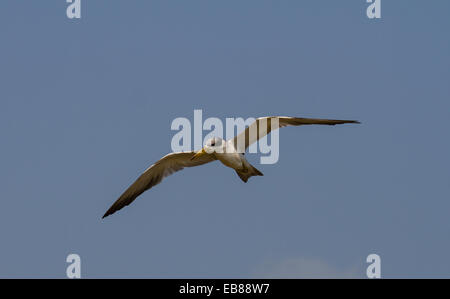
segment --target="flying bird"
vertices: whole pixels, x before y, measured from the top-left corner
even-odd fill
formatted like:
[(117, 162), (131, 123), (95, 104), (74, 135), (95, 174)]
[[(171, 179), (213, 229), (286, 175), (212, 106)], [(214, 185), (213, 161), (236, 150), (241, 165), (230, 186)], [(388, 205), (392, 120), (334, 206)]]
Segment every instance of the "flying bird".
[(227, 141), (217, 137), (209, 139), (201, 150), (188, 152), (176, 152), (168, 154), (152, 165), (140, 175), (137, 179), (114, 203), (107, 211), (102, 218), (104, 218), (112, 214), (130, 204), (140, 195), (147, 190), (158, 184), (166, 177), (187, 167), (199, 166), (213, 161), (218, 160), (226, 166), (235, 170), (237, 174), (243, 182), (247, 182), (250, 177), (255, 176), (263, 176), (263, 174), (246, 160), (244, 156), (245, 150), (252, 144), (272, 131), (282, 127), (290, 126), (311, 125), (333, 125), (349, 123), (354, 123), (359, 124), (359, 122), (354, 120), (340, 120), (285, 117), (275, 116), (273, 117), (262, 117), (257, 119), (241, 133), (235, 137)]

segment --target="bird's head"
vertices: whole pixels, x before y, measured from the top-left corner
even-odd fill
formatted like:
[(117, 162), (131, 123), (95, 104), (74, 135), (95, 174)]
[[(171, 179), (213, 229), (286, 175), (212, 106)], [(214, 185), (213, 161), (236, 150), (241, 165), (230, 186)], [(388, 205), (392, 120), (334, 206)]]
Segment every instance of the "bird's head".
[(207, 141), (204, 147), (206, 152), (211, 153), (215, 151), (218, 151), (223, 148), (223, 145), (225, 145), (225, 141), (221, 138), (219, 137), (215, 137), (208, 140)]
[(195, 159), (196, 158), (205, 154), (221, 153), (225, 152), (224, 148), (226, 147), (226, 143), (222, 138), (218, 137), (214, 137), (206, 141), (205, 146), (192, 157), (191, 160)]

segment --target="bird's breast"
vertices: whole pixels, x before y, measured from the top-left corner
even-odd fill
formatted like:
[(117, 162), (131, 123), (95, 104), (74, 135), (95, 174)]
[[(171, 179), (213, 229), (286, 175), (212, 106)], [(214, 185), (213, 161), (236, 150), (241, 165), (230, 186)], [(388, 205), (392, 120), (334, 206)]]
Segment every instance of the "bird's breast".
[(225, 166), (235, 169), (239, 170), (244, 168), (243, 160), (243, 156), (241, 154), (235, 153), (217, 153), (215, 154), (217, 158), (217, 159), (221, 161)]

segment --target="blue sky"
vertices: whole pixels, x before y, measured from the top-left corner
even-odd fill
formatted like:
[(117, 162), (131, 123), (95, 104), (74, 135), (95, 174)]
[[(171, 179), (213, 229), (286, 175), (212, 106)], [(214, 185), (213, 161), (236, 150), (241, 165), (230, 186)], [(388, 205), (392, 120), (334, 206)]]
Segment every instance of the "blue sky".
[[(250, 277), (365, 277), (367, 254), (376, 253), (381, 257), (382, 277), (450, 277), (449, 166), (448, 122), (450, 110), (450, 25), (448, 1), (382, 1), (382, 20), (369, 20), (365, 15), (366, 1), (270, 1), (260, 0), (234, 1), (126, 1), (110, 0), (82, 1), (82, 20), (68, 20), (65, 1), (4, 1), (0, 2), (0, 137), (1, 141), (0, 170), (0, 277), (65, 277), (67, 254), (76, 253), (82, 257), (82, 277), (209, 278)], [(264, 175), (243, 184), (233, 171), (215, 163), (177, 173), (113, 216), (100, 220), (104, 212), (144, 169), (170, 151), (171, 121), (177, 117), (193, 118), (193, 109), (202, 109), (204, 117), (254, 117), (272, 115), (357, 119), (363, 123), (358, 126), (284, 128), (280, 133), (280, 161), (274, 165), (258, 165), (258, 154), (248, 158)]]

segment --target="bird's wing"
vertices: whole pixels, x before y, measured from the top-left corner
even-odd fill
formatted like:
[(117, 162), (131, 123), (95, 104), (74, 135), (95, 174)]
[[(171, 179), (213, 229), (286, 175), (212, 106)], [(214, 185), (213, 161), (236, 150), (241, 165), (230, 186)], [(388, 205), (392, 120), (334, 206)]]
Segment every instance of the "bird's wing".
[[(288, 126), (311, 125), (333, 125), (349, 123), (359, 123), (358, 121), (352, 120), (342, 120), (322, 119), (304, 118), (288, 117), (274, 116), (272, 117), (262, 117), (257, 119), (241, 133), (236, 136), (232, 140), (236, 149), (240, 152), (244, 152), (249, 146), (261, 138), (265, 136), (275, 129), (284, 127)], [(278, 120), (278, 127), (276, 127), (274, 120)]]
[(176, 172), (181, 170), (185, 167), (192, 167), (197, 166), (211, 162), (215, 160), (214, 156), (209, 154), (201, 156), (193, 160), (191, 160), (195, 153), (196, 152), (181, 152), (179, 153), (171, 153), (165, 156), (147, 169), (116, 201), (107, 211), (102, 218), (104, 218), (112, 214), (133, 202), (140, 194), (158, 184), (166, 177)]

